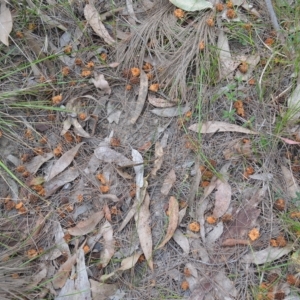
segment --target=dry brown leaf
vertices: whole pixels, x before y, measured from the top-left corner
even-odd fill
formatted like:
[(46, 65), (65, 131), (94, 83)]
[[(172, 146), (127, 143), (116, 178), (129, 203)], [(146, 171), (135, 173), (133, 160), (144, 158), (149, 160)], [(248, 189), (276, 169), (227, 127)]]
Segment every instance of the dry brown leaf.
[(76, 226), (68, 229), (69, 234), (73, 235), (74, 236), (79, 236), (87, 234), (94, 230), (96, 226), (101, 220), (104, 216), (104, 214), (102, 210), (100, 211), (99, 211), (90, 216), (87, 220), (79, 222)]
[(148, 264), (151, 270), (153, 271), (152, 249), (152, 237), (150, 223), (150, 209), (149, 211), (150, 198), (148, 194), (146, 194), (144, 201), (140, 207), (140, 208), (135, 214), (135, 218), (136, 226), (141, 246), (142, 249)]
[(135, 110), (133, 112), (131, 116), (130, 121), (131, 124), (135, 124), (135, 123), (139, 117), (143, 109), (144, 105), (148, 92), (148, 79), (146, 73), (142, 70), (141, 69), (140, 78), (140, 86), (138, 98), (135, 106)]
[(52, 283), (55, 289), (57, 289), (62, 288), (65, 284), (69, 276), (71, 270), (76, 261), (76, 254), (72, 255), (74, 256), (69, 257), (67, 261), (61, 265), (61, 266), (58, 271), (55, 275), (52, 281)]
[(111, 222), (111, 213), (109, 208), (107, 204), (106, 203), (103, 207), (103, 211), (105, 216), (105, 218), (107, 221)]
[(52, 168), (49, 174), (45, 180), (48, 182), (64, 170), (70, 165), (73, 160), (79, 149), (83, 143), (81, 143), (77, 145), (76, 146), (65, 153), (59, 158)]
[(29, 162), (24, 164), (24, 167), (25, 165), (27, 171), (34, 175), (39, 169), (43, 163), (47, 162), (49, 160), (54, 156), (52, 152), (51, 152), (36, 156)]
[(164, 153), (163, 148), (160, 142), (158, 140), (155, 145), (155, 157), (154, 166), (152, 170), (151, 169), (151, 174), (153, 177), (156, 176), (157, 171), (160, 169), (163, 161), (163, 155)]
[(132, 149), (132, 159), (136, 166), (134, 166), (134, 170), (136, 174), (135, 178), (135, 182), (136, 186), (143, 187), (144, 183), (144, 163), (142, 155), (136, 150), (134, 149)]
[(190, 247), (188, 239), (179, 229), (176, 229), (175, 233), (173, 234), (173, 238), (177, 244), (181, 247), (185, 255), (189, 254), (190, 250)]
[(156, 107), (162, 108), (171, 107), (175, 106), (176, 104), (175, 102), (171, 102), (165, 99), (153, 97), (154, 96), (148, 96), (148, 100), (150, 103), (151, 104)]
[(163, 108), (159, 108), (151, 110), (150, 111), (156, 115), (158, 116), (165, 117), (174, 117), (178, 116), (183, 115), (189, 111), (190, 111), (190, 106), (188, 105), (184, 107), (177, 107)]
[(101, 252), (101, 256), (100, 258), (102, 266), (102, 267), (106, 267), (108, 264), (115, 251), (114, 250), (115, 241), (113, 237), (113, 229), (111, 225), (107, 220), (102, 226), (100, 231), (102, 234), (104, 241), (104, 248)]
[(106, 146), (101, 146), (97, 148), (96, 148), (94, 152), (96, 157), (100, 160), (102, 160), (108, 163), (114, 163), (121, 167), (132, 166), (134, 165), (134, 162), (130, 160), (121, 154), (114, 150)]
[(104, 94), (106, 94), (110, 95), (111, 93), (111, 89), (109, 85), (108, 81), (106, 81), (103, 74), (98, 74), (94, 76), (96, 78), (92, 78), (91, 81), (95, 86), (97, 88), (99, 88), (104, 91)]
[(283, 175), (285, 180), (286, 186), (288, 193), (291, 198), (295, 198), (297, 197), (297, 193), (300, 193), (300, 188), (298, 184), (297, 185), (297, 180), (295, 179), (291, 170), (286, 167), (282, 165), (281, 167)]
[(214, 121), (209, 121), (202, 124), (198, 124), (198, 123), (191, 125), (188, 129), (198, 133), (199, 132), (204, 134), (208, 133), (225, 132), (236, 132), (248, 134), (258, 134), (258, 132), (253, 131), (243, 127), (237, 125), (224, 122)]
[(174, 184), (176, 180), (176, 175), (174, 169), (172, 169), (167, 175), (164, 181), (161, 189), (161, 193), (166, 196), (167, 195)]
[(9, 9), (6, 4), (6, 1), (1, 0), (0, 11), (0, 41), (7, 46), (9, 46), (9, 41), (8, 39), (13, 26), (13, 21), (11, 13)]
[(215, 204), (213, 212), (213, 217), (218, 218), (224, 215), (228, 208), (230, 204), (231, 200), (231, 187), (225, 179), (222, 180), (218, 179), (216, 185), (217, 190), (215, 194)]
[(222, 246), (227, 247), (232, 247), (238, 245), (250, 245), (250, 244), (249, 240), (241, 239), (227, 239), (222, 242)]
[(116, 293), (118, 289), (118, 285), (116, 284), (108, 284), (99, 282), (92, 279), (89, 279), (90, 285), (91, 286), (92, 298), (95, 300), (104, 300), (108, 299)]
[(171, 196), (169, 200), (169, 214), (170, 212), (169, 218), (169, 222), (167, 231), (166, 235), (164, 239), (157, 248), (158, 249), (162, 248), (173, 236), (173, 235), (176, 230), (178, 225), (179, 215), (179, 205), (177, 200), (175, 197)]
[(85, 18), (87, 21), (91, 26), (97, 35), (104, 39), (104, 40), (107, 44), (111, 45), (115, 43), (115, 41), (109, 34), (105, 27), (101, 21), (99, 14), (96, 8), (91, 4), (86, 4), (85, 8), (84, 9), (84, 14)]

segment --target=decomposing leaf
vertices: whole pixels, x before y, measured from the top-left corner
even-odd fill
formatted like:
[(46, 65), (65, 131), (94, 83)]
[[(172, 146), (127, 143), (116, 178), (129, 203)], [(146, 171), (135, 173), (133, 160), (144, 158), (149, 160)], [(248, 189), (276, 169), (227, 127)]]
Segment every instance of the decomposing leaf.
[(34, 174), (38, 171), (42, 164), (46, 162), (54, 156), (52, 152), (48, 153), (46, 153), (42, 155), (35, 156), (30, 162), (24, 164), (27, 170), (28, 171), (32, 174)]
[(163, 155), (164, 153), (163, 148), (160, 142), (158, 140), (155, 145), (155, 157), (154, 166), (152, 170), (151, 169), (151, 174), (152, 176), (156, 176), (157, 171), (160, 169), (163, 161)]
[(243, 156), (247, 158), (251, 158), (253, 157), (252, 148), (252, 143), (249, 141), (245, 142), (246, 139), (235, 139), (230, 142), (229, 143), (227, 147), (223, 152), (223, 154), (226, 160), (236, 160), (240, 159), (241, 156)]
[(109, 34), (105, 27), (101, 21), (99, 14), (96, 8), (91, 4), (86, 4), (85, 8), (84, 9), (84, 15), (87, 21), (91, 26), (97, 35), (104, 39), (104, 40), (107, 44), (111, 45), (115, 43), (115, 41)]
[(107, 105), (107, 119), (109, 123), (115, 122), (117, 125), (119, 122), (119, 121), (122, 111), (118, 109), (110, 102), (108, 102)]
[(162, 98), (157, 98), (152, 96), (148, 96), (148, 100), (150, 103), (151, 104), (156, 107), (161, 108), (172, 107), (176, 105), (176, 103), (174, 102), (172, 102)]
[(158, 249), (162, 248), (172, 237), (177, 228), (178, 224), (179, 216), (179, 207), (177, 199), (175, 197), (171, 196), (169, 200), (169, 222), (167, 232), (165, 237), (158, 247), (156, 248)]
[(286, 184), (286, 186), (288, 193), (291, 198), (295, 198), (297, 197), (297, 193), (300, 193), (300, 188), (298, 184), (296, 179), (295, 179), (291, 170), (286, 167), (282, 165), (281, 167), (282, 171)]
[(13, 25), (13, 22), (11, 13), (9, 9), (6, 4), (6, 1), (2, 0), (1, 0), (0, 7), (0, 41), (7, 46), (9, 46), (9, 42), (8, 38), (12, 29)]
[(176, 180), (176, 175), (174, 169), (172, 169), (167, 175), (164, 181), (161, 189), (161, 193), (166, 196), (167, 195), (174, 184)]
[(243, 62), (241, 63), (247, 64), (248, 70), (245, 72), (240, 72), (243, 70), (239, 69), (238, 69), (236, 73), (235, 78), (239, 78), (244, 81), (248, 81), (252, 76), (252, 74), (260, 60), (260, 56), (258, 54), (254, 54), (247, 57), (241, 56), (243, 57), (239, 57), (239, 60)]
[(118, 271), (124, 271), (132, 268), (133, 267), (134, 267), (142, 253), (142, 251), (138, 251), (133, 255), (122, 260), (121, 265), (121, 267), (115, 271), (109, 274), (101, 276), (100, 279), (101, 281), (105, 281), (109, 278), (113, 276)]
[(213, 7), (212, 3), (208, 2), (210, 1), (202, 0), (170, 0), (171, 3), (185, 11), (199, 11), (211, 8)]
[(115, 294), (118, 289), (118, 288), (117, 284), (108, 284), (99, 282), (92, 279), (89, 279), (90, 284), (91, 288), (92, 298), (95, 300), (104, 300), (108, 299)]
[(281, 140), (288, 144), (293, 145), (300, 145), (300, 142), (299, 142), (285, 138), (279, 137)]
[(133, 161), (136, 165), (137, 164), (134, 168), (136, 175), (135, 180), (136, 178), (136, 186), (143, 187), (144, 183), (144, 168), (143, 159), (142, 155), (137, 151), (138, 150), (132, 149), (132, 155)]
[(156, 115), (158, 116), (165, 117), (174, 117), (178, 116), (183, 115), (189, 111), (190, 110), (190, 106), (180, 107), (182, 106), (180, 106), (178, 107), (165, 108), (159, 109), (159, 108), (151, 110), (150, 111)]
[(173, 235), (173, 238), (177, 244), (181, 247), (184, 253), (185, 254), (189, 254), (190, 250), (190, 247), (188, 239), (181, 231), (182, 230), (177, 229), (176, 230)]
[(90, 138), (91, 137), (90, 134), (87, 133), (83, 128), (76, 118), (71, 118), (71, 124), (72, 124), (74, 128), (74, 133), (75, 131), (76, 135), (87, 138)]
[(74, 236), (79, 236), (87, 234), (94, 230), (96, 226), (101, 220), (104, 216), (104, 214), (102, 210), (100, 211), (99, 211), (90, 216), (87, 220), (79, 222), (76, 226), (68, 229), (69, 234), (73, 235)]
[(80, 143), (62, 155), (58, 160), (53, 166), (49, 174), (46, 179), (46, 182), (48, 182), (64, 170), (70, 165), (73, 160), (79, 149), (83, 143)]
[[(220, 50), (219, 55), (219, 63), (220, 61), (219, 70), (219, 79), (227, 78), (228, 79), (233, 77), (233, 76), (232, 72), (237, 68), (240, 63), (240, 62), (233, 59), (232, 58), (230, 51), (229, 44), (227, 36), (223, 30), (220, 30), (219, 33), (217, 46)], [(224, 10), (225, 16), (226, 14)]]
[(140, 78), (140, 85), (138, 97), (135, 107), (134, 111), (133, 111), (131, 116), (130, 121), (131, 124), (135, 124), (135, 123), (139, 117), (143, 109), (144, 105), (148, 92), (148, 79), (146, 73), (142, 70), (141, 69)]
[(57, 289), (62, 288), (67, 280), (71, 270), (76, 261), (76, 254), (72, 255), (74, 256), (69, 257), (65, 263), (63, 263), (56, 274), (54, 276), (52, 283), (55, 289)]
[(70, 168), (51, 180), (47, 182), (44, 184), (45, 192), (45, 196), (46, 198), (50, 196), (54, 193), (61, 187), (65, 185), (65, 184), (74, 180), (79, 176), (79, 172), (78, 168), (74, 168), (72, 167)]
[(103, 74), (98, 74), (94, 76), (96, 78), (92, 78), (91, 81), (95, 86), (97, 88), (99, 88), (105, 92), (103, 93), (110, 95), (111, 93), (111, 89), (108, 82), (105, 79)]
[(197, 123), (190, 126), (188, 129), (193, 131), (195, 132), (199, 132), (204, 134), (208, 133), (223, 132), (236, 132), (248, 134), (258, 134), (258, 132), (253, 131), (243, 127), (237, 125), (224, 122), (214, 121), (210, 121), (200, 124)]
[(289, 253), (293, 250), (293, 245), (289, 243), (286, 247), (280, 248), (275, 248), (270, 246), (265, 249), (259, 251), (251, 252), (242, 257), (241, 262), (246, 263), (253, 263), (257, 265), (273, 262), (275, 260), (276, 260)]
[(106, 267), (109, 262), (115, 251), (114, 250), (115, 241), (113, 237), (113, 229), (111, 225), (107, 220), (102, 226), (100, 231), (103, 236), (104, 242), (104, 248), (101, 252), (101, 256), (100, 258), (102, 266), (102, 267)]
[(134, 165), (134, 162), (130, 160), (121, 154), (114, 150), (106, 146), (101, 146), (97, 148), (96, 148), (94, 152), (95, 156), (100, 160), (104, 161), (108, 163), (114, 163), (121, 167), (132, 166)]
[(215, 194), (215, 204), (213, 212), (213, 217), (218, 218), (225, 214), (230, 204), (231, 200), (231, 187), (225, 179), (221, 180), (222, 179), (218, 179), (216, 183), (216, 186), (217, 190)]
[(224, 271), (218, 271), (215, 277), (214, 276), (214, 280), (216, 283), (215, 287), (216, 289), (216, 293), (215, 295), (216, 299), (234, 299), (237, 297), (238, 293), (238, 292), (233, 281), (232, 281), (226, 276)]
[(111, 222), (111, 213), (108, 205), (106, 203), (103, 207), (103, 210), (105, 218), (107, 221)]
[(153, 271), (152, 249), (152, 237), (150, 223), (150, 212), (149, 210), (150, 198), (148, 194), (146, 194), (144, 201), (140, 207), (140, 208), (135, 214), (135, 218), (136, 226), (141, 246), (142, 249), (148, 264), (151, 270)]
[(206, 241), (207, 245), (212, 244), (217, 241), (222, 234), (224, 229), (223, 222), (219, 222), (218, 224), (214, 226), (213, 230), (212, 230), (207, 234)]

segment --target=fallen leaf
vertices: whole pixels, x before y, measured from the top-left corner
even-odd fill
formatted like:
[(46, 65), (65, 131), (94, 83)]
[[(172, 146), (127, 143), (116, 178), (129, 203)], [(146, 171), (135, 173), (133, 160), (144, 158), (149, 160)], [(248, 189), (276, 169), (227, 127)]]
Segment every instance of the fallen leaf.
[(241, 262), (246, 263), (253, 263), (257, 265), (259, 265), (272, 262), (293, 251), (293, 246), (294, 245), (290, 244), (283, 248), (275, 248), (270, 246), (265, 249), (258, 251), (252, 251), (242, 257)]
[(12, 29), (13, 25), (13, 22), (10, 10), (9, 9), (6, 5), (6, 1), (2, 0), (1, 0), (0, 11), (0, 41), (7, 46), (9, 46), (9, 42), (8, 38)]
[(222, 179), (218, 179), (216, 183), (216, 186), (217, 190), (215, 194), (215, 203), (213, 213), (214, 218), (218, 218), (224, 215), (228, 208), (230, 204), (231, 200), (231, 187), (225, 179), (221, 180)]
[(138, 150), (132, 149), (132, 155), (133, 161), (136, 165), (137, 164), (134, 168), (136, 175), (135, 180), (136, 178), (136, 186), (143, 187), (144, 183), (144, 168), (143, 159), (142, 155), (137, 151)]
[(53, 166), (49, 174), (45, 180), (48, 182), (53, 178), (63, 171), (70, 165), (73, 160), (79, 149), (83, 143), (80, 143), (73, 148), (68, 151), (61, 156)]
[(298, 184), (296, 179), (295, 179), (291, 170), (290, 170), (286, 167), (282, 165), (281, 167), (283, 175), (285, 180), (286, 186), (288, 193), (291, 198), (295, 198), (297, 197), (297, 193), (300, 193), (300, 188)]
[(106, 280), (114, 275), (115, 275), (116, 272), (120, 271), (124, 271), (132, 268), (133, 267), (134, 267), (142, 253), (142, 251), (138, 251), (133, 255), (122, 260), (121, 265), (121, 267), (115, 271), (109, 274), (101, 276), (100, 279), (100, 281), (106, 281)]
[(91, 4), (86, 4), (85, 8), (84, 9), (84, 14), (85, 18), (97, 35), (104, 39), (104, 40), (107, 44), (111, 45), (115, 43), (115, 41), (109, 34), (105, 27), (101, 21), (99, 14), (96, 8)]
[(238, 293), (238, 292), (233, 281), (232, 281), (226, 276), (224, 271), (223, 270), (221, 271), (219, 270), (214, 278), (214, 280), (216, 284), (215, 286), (216, 290), (216, 294), (215, 295), (216, 299), (234, 299), (237, 297)]
[(118, 62), (112, 62), (114, 63), (110, 63), (108, 66), (112, 68), (115, 68), (119, 66), (121, 64)]
[(156, 248), (158, 249), (162, 248), (172, 237), (177, 228), (178, 224), (179, 216), (179, 207), (177, 199), (175, 197), (171, 196), (169, 200), (169, 222), (167, 232), (165, 237), (158, 247)]
[(300, 107), (300, 84), (298, 84), (293, 92), (292, 92), (287, 101), (288, 106), (288, 110), (286, 114), (288, 114), (289, 118), (288, 119), (289, 122), (297, 121), (299, 119), (300, 115), (299, 109)]
[(118, 230), (119, 232), (123, 230), (123, 229), (131, 219), (136, 213), (139, 208), (142, 204), (146, 196), (148, 184), (148, 183), (144, 178), (144, 185), (142, 188), (138, 187), (137, 186), (136, 198), (134, 203), (132, 207), (127, 214)]
[(66, 183), (71, 182), (76, 179), (79, 175), (79, 171), (78, 168), (74, 168), (72, 167), (62, 173), (56, 177), (49, 181), (44, 184), (45, 192), (45, 198), (46, 198), (50, 196), (54, 193), (61, 187), (65, 185)]
[(90, 284), (91, 288), (92, 298), (95, 300), (106, 300), (108, 299), (115, 294), (118, 289), (118, 288), (117, 284), (108, 284), (99, 282), (92, 279), (89, 279)]
[[(240, 62), (233, 59), (232, 58), (230, 51), (229, 44), (227, 36), (223, 30), (221, 30), (220, 29), (218, 38), (217, 47), (220, 50), (219, 55), (219, 79), (227, 78), (228, 79), (233, 77), (233, 71), (237, 68), (240, 63)], [(226, 13), (224, 10), (225, 15), (226, 17)]]
[(156, 107), (162, 108), (171, 107), (175, 106), (176, 104), (175, 102), (171, 102), (165, 99), (153, 97), (152, 96), (148, 96), (148, 100), (150, 103), (151, 104)]
[(46, 153), (42, 155), (34, 156), (36, 157), (32, 158), (30, 162), (24, 164), (26, 168), (30, 173), (34, 175), (39, 169), (41, 166), (43, 164), (49, 160), (54, 156), (52, 152), (48, 153)]
[(172, 169), (167, 175), (164, 181), (161, 189), (161, 193), (166, 196), (167, 195), (174, 184), (176, 180), (176, 175), (174, 169)]
[(153, 271), (152, 249), (152, 237), (150, 223), (150, 209), (149, 211), (150, 198), (148, 194), (146, 194), (145, 198), (142, 204), (139, 209), (135, 214), (135, 219), (137, 231), (142, 249), (148, 264), (151, 270)]
[(232, 247), (238, 245), (248, 245), (246, 246), (250, 245), (250, 241), (249, 240), (241, 239), (227, 239), (222, 242), (222, 246), (227, 247)]
[(96, 226), (101, 220), (104, 216), (104, 214), (102, 210), (100, 211), (99, 211), (90, 216), (87, 220), (79, 222), (76, 226), (68, 229), (69, 234), (73, 235), (74, 236), (79, 236), (87, 234), (94, 230)]
[(214, 121), (208, 121), (208, 122), (201, 124), (196, 123), (196, 124), (191, 125), (188, 129), (193, 131), (195, 132), (199, 132), (204, 134), (208, 133), (225, 132), (236, 132), (248, 134), (258, 134), (258, 132), (253, 131), (243, 127), (237, 125), (224, 122)]
[(108, 163), (114, 163), (121, 167), (133, 166), (134, 164), (134, 162), (130, 160), (121, 154), (114, 150), (106, 146), (101, 146), (97, 148), (96, 148), (94, 152), (95, 156), (100, 160), (104, 161)]
[(296, 141), (285, 138), (279, 137), (281, 140), (288, 144), (293, 145), (300, 145), (300, 142), (296, 142)]
[(91, 137), (90, 134), (87, 133), (83, 128), (76, 118), (72, 118), (71, 121), (72, 126), (73, 124), (74, 131), (76, 134), (77, 135), (82, 137), (89, 138)]
[(188, 239), (181, 231), (182, 230), (177, 229), (176, 230), (173, 235), (173, 237), (172, 237), (175, 241), (182, 249), (184, 253), (184, 254), (188, 255), (190, 251), (190, 247)]
[(239, 78), (243, 80), (244, 81), (248, 81), (252, 76), (252, 74), (260, 60), (260, 56), (258, 54), (254, 54), (247, 57), (239, 57), (239, 60), (246, 63), (248, 65), (248, 69), (246, 73), (243, 73), (238, 69), (236, 73), (235, 78)]
[(115, 251), (114, 250), (115, 241), (113, 237), (113, 229), (111, 225), (107, 220), (102, 226), (100, 232), (102, 234), (104, 241), (104, 248), (101, 252), (100, 260), (103, 268), (107, 266), (111, 258), (114, 254)]
[(223, 223), (224, 222), (220, 222), (212, 228), (214, 229), (212, 230), (207, 234), (206, 241), (207, 245), (212, 244), (218, 240), (223, 233), (224, 228)]
[(212, 3), (208, 2), (210, 1), (202, 0), (170, 0), (171, 3), (185, 11), (198, 11), (207, 9), (213, 7)]
[(131, 124), (135, 124), (135, 123), (139, 117), (143, 109), (144, 105), (148, 92), (148, 79), (146, 73), (142, 70), (141, 69), (140, 78), (140, 86), (139, 93), (137, 101), (135, 105), (135, 108), (131, 115), (130, 122)]
[(65, 284), (68, 278), (74, 264), (75, 264), (76, 260), (76, 254), (72, 255), (74, 256), (69, 257), (65, 263), (63, 263), (56, 274), (55, 275), (52, 281), (53, 287), (56, 289), (62, 288)]
[(117, 124), (119, 123), (120, 115), (121, 117), (122, 111), (118, 109), (110, 102), (108, 102), (107, 105), (107, 119), (109, 123), (111, 123), (115, 122)]
[(273, 177), (274, 177), (273, 174), (269, 173), (259, 173), (261, 174), (257, 174), (249, 175), (249, 178), (257, 180), (266, 181), (272, 181)]
[(47, 270), (48, 272), (46, 265), (43, 263), (41, 263), (39, 268), (41, 269), (40, 271), (33, 276), (30, 280), (31, 283), (25, 288), (28, 290), (30, 290), (36, 288), (41, 281), (47, 276)]
[(151, 174), (153, 177), (156, 176), (157, 171), (160, 169), (163, 161), (163, 155), (164, 153), (163, 148), (160, 142), (158, 140), (155, 145), (155, 157), (154, 166), (152, 170), (151, 169)]
[(190, 106), (187, 106), (183, 107), (175, 107), (159, 109), (159, 108), (151, 110), (150, 111), (156, 115), (158, 116), (165, 117), (173, 117), (183, 115), (189, 111), (190, 110)]
[(107, 221), (111, 222), (111, 213), (109, 208), (107, 204), (106, 203), (103, 207), (103, 210), (105, 218)]
[(99, 74), (95, 75), (95, 78), (92, 78), (91, 81), (95, 86), (97, 88), (99, 88), (105, 92), (103, 93), (110, 95), (111, 93), (111, 89), (108, 82), (105, 79), (103, 74)]

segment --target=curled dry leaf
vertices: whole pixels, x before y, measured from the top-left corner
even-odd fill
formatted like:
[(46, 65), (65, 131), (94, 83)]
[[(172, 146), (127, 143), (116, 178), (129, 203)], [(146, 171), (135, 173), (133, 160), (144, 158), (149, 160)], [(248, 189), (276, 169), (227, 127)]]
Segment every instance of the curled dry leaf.
[(104, 214), (102, 210), (98, 212), (97, 212), (90, 216), (87, 220), (79, 222), (76, 226), (68, 229), (69, 234), (73, 235), (74, 236), (79, 236), (87, 234), (94, 230), (96, 226), (101, 220), (104, 216)]
[(99, 14), (96, 8), (91, 4), (86, 4), (85, 8), (84, 9), (84, 15), (87, 21), (91, 26), (97, 35), (104, 39), (104, 40), (107, 44), (111, 45), (115, 43), (115, 41), (109, 34), (105, 27), (101, 21)]
[(27, 171), (34, 175), (39, 169), (41, 166), (43, 164), (49, 160), (54, 156), (52, 152), (48, 153), (46, 153), (42, 155), (35, 156), (30, 162), (24, 164), (24, 167), (25, 165)]
[(176, 175), (174, 169), (172, 169), (167, 175), (164, 181), (161, 189), (161, 193), (166, 196), (167, 195), (174, 184), (176, 180)]
[(144, 183), (144, 168), (143, 159), (142, 155), (137, 151), (138, 150), (132, 149), (132, 155), (133, 161), (136, 165), (137, 164), (134, 168), (136, 175), (136, 186), (143, 187)]
[(136, 124), (135, 123), (139, 117), (143, 109), (144, 105), (148, 92), (148, 78), (146, 74), (143, 70), (141, 70), (140, 75), (140, 86), (138, 98), (136, 104), (135, 109), (130, 119), (130, 123), (132, 124)]
[(210, 121), (200, 124), (197, 123), (190, 126), (188, 129), (197, 132), (204, 133), (202, 134), (221, 132), (236, 132), (248, 134), (258, 134), (258, 132), (253, 131), (243, 127), (237, 125), (224, 122), (214, 121)]
[(173, 236), (173, 235), (176, 230), (178, 225), (179, 215), (179, 207), (177, 199), (175, 197), (171, 196), (169, 200), (169, 222), (167, 232), (165, 237), (158, 247), (156, 248), (158, 249), (162, 248)]
[(135, 218), (136, 226), (141, 246), (142, 249), (148, 264), (151, 270), (153, 271), (152, 249), (152, 237), (150, 223), (150, 209), (149, 211), (150, 198), (148, 194), (146, 194), (144, 201), (140, 207), (140, 208), (135, 214)]
[(111, 225), (107, 220), (102, 226), (100, 231), (103, 236), (104, 242), (104, 248), (101, 252), (101, 258), (100, 256), (102, 266), (105, 267), (107, 266), (111, 258), (114, 254), (114, 247), (115, 241), (113, 237), (113, 229)]
[(106, 146), (101, 146), (94, 150), (94, 152), (96, 157), (100, 160), (104, 161), (108, 163), (114, 163), (121, 167), (132, 166), (134, 165), (134, 162), (130, 160), (121, 154), (114, 150)]
[(103, 93), (110, 95), (111, 93), (111, 89), (109, 85), (108, 81), (106, 81), (103, 74), (99, 74), (94, 76), (96, 77), (94, 78), (92, 78), (91, 81), (95, 86), (97, 88), (99, 88), (105, 92)]
[(153, 97), (154, 96), (148, 96), (148, 100), (150, 103), (151, 104), (156, 107), (162, 108), (171, 107), (175, 106), (176, 104), (175, 102), (171, 102), (165, 99)]
[(61, 156), (61, 158), (55, 163), (46, 179), (46, 182), (48, 182), (53, 178), (64, 170), (70, 165), (74, 158), (77, 153), (77, 152), (83, 143), (80, 143), (73, 148), (71, 149)]

